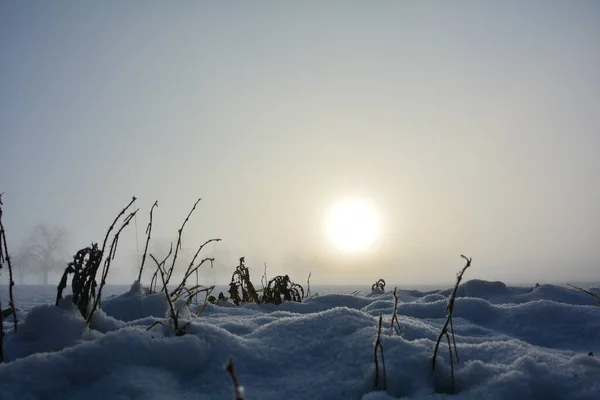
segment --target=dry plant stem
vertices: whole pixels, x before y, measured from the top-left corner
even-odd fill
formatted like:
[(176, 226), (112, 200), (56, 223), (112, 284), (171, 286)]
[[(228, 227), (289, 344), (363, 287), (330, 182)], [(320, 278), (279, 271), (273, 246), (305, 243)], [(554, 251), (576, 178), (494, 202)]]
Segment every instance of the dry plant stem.
[(196, 296), (197, 299), (197, 295), (204, 292), (210, 293), (215, 287), (214, 285), (209, 287), (203, 287), (200, 285), (198, 285), (191, 288), (183, 288), (182, 292), (185, 292), (187, 297), (186, 304), (189, 305)]
[[(0, 363), (4, 362), (3, 361), (3, 340), (4, 336), (3, 325), (3, 320), (1, 316), (0, 319)], [(2, 310), (1, 302), (0, 303), (0, 314)]]
[[(432, 369), (435, 370), (436, 363), (436, 359), (439, 346), (442, 339), (445, 334), (447, 335), (448, 327), (451, 323), (454, 306), (455, 299), (457, 290), (462, 279), (464, 273), (466, 269), (470, 267), (472, 259), (462, 255), (460, 256), (466, 260), (466, 265), (457, 275), (457, 280), (453, 291), (446, 309), (447, 314), (448, 312), (447, 318), (443, 327), (440, 333), (436, 342), (432, 359)], [(454, 339), (453, 328), (452, 329), (453, 340)]]
[(13, 294), (13, 288), (15, 284), (13, 277), (13, 272), (11, 260), (8, 249), (6, 238), (6, 232), (4, 226), (2, 222), (3, 205), (2, 200), (2, 192), (0, 195), (0, 270), (5, 260), (8, 266), (9, 274), (9, 306), (12, 311), (14, 327), (14, 332), (17, 332), (18, 321), (15, 306)]
[(178, 231), (178, 239), (172, 264), (167, 274), (166, 283), (169, 282), (174, 269), (179, 250), (181, 249), (182, 235), (184, 228), (189, 219), (191, 215), (194, 211), (197, 205), (202, 199), (200, 197), (194, 204), (192, 208), (183, 223), (181, 227)]
[(206, 307), (208, 303), (208, 299), (210, 296), (215, 287), (216, 286), (211, 286), (213, 287), (207, 288), (209, 289), (206, 294), (204, 302), (201, 308), (197, 311), (196, 315), (199, 316), (203, 312)]
[(382, 318), (382, 314), (380, 314), (378, 325), (378, 332), (376, 340), (374, 347), (374, 353), (375, 373), (374, 386), (374, 390), (377, 390), (379, 386), (379, 372), (378, 353), (378, 349), (381, 355), (383, 371), (383, 390), (386, 391), (386, 379), (385, 364), (383, 348), (381, 341)]
[(101, 303), (102, 290), (106, 283), (106, 279), (109, 271), (110, 265), (116, 254), (116, 252), (120, 235), (123, 230), (130, 222), (136, 214), (138, 210), (135, 210), (126, 217), (121, 226), (113, 238), (109, 249), (109, 253), (107, 257), (105, 257), (101, 280), (99, 287), (97, 296), (95, 297), (91, 312), (88, 316), (86, 321), (86, 325), (88, 325), (92, 322), (93, 316), (96, 310)]
[[(114, 220), (108, 230), (105, 236), (101, 250), (101, 257), (104, 257), (107, 242), (109, 237), (117, 222), (134, 203), (137, 197), (133, 196), (129, 204), (124, 208), (121, 211)], [(85, 283), (83, 293), (91, 293), (92, 286), (95, 288), (96, 285), (95, 278), (97, 271), (97, 266), (90, 274), (92, 278)]]
[(144, 266), (147, 255), (147, 251), (149, 246), (150, 238), (151, 240), (151, 235), (153, 219), (153, 211), (156, 206), (157, 209), (158, 205), (158, 203), (156, 200), (155, 202), (151, 208), (150, 213), (150, 219), (146, 231), (147, 238), (146, 239), (145, 247), (140, 267), (138, 278), (138, 281), (141, 285), (141, 280)]
[[(153, 275), (150, 285), (150, 292), (156, 292), (157, 278), (157, 274), (158, 276), (159, 269), (157, 268)], [(167, 255), (160, 264), (161, 265), (165, 265), (168, 259), (172, 253), (173, 248), (173, 244), (171, 241), (170, 249)]]
[[(198, 269), (196, 269), (195, 273), (196, 283), (197, 288), (199, 285), (199, 274)], [(196, 297), (196, 304), (197, 302), (197, 295)], [(211, 267), (212, 269), (212, 264)]]
[(402, 334), (403, 336), (403, 331), (399, 323), (398, 316), (397, 318), (398, 302), (397, 291), (397, 287), (395, 287), (393, 294), (395, 300), (394, 309), (391, 322), (390, 328), (394, 331), (394, 322), (396, 322), (396, 326), (397, 326), (401, 336)]
[(97, 300), (99, 305), (101, 301), (101, 295), (102, 289), (105, 284), (111, 262), (115, 259), (119, 238), (121, 233), (125, 227), (129, 225), (130, 221), (134, 218), (138, 210), (137, 209), (129, 214), (127, 218), (124, 220), (122, 225), (114, 236), (110, 247), (108, 256), (105, 260), (101, 278), (101, 282), (98, 293)]
[(182, 281), (178, 286), (172, 293), (172, 295), (177, 293), (177, 294), (181, 292), (181, 290), (185, 285), (188, 279), (192, 274), (198, 270), (203, 263), (207, 261), (211, 261), (211, 269), (212, 267), (212, 263), (214, 260), (214, 258), (204, 258), (194, 269), (194, 265), (199, 254), (204, 247), (208, 244), (212, 242), (217, 242), (222, 240), (218, 238), (214, 238), (206, 241), (199, 247), (192, 260), (188, 266), (187, 270)]
[(198, 271), (198, 270), (205, 262), (209, 261), (211, 265), (211, 269), (213, 266), (214, 258), (205, 258), (193, 269), (192, 270), (187, 272), (182, 281), (175, 290), (171, 292), (171, 296), (176, 298), (176, 299), (180, 297), (182, 293), (185, 289), (185, 284), (188, 278), (193, 274)]
[(131, 207), (136, 200), (136, 197), (134, 196), (129, 204), (123, 209), (121, 211), (114, 220), (110, 227), (109, 228), (105, 236), (102, 247), (102, 252), (104, 255), (104, 253), (108, 239), (109, 236), (120, 217), (124, 215), (127, 210)]
[(596, 304), (596, 306), (599, 306), (600, 308), (600, 295), (598, 294), (570, 284), (566, 284), (569, 286), (573, 288), (589, 295), (593, 298)]
[(264, 294), (265, 287), (268, 283), (267, 273), (267, 265), (265, 261), (264, 266), (264, 272), (262, 277), (261, 278), (261, 284)]
[[(456, 361), (459, 362), (459, 355), (458, 355), (456, 343), (455, 338), (453, 327), (453, 321), (451, 317), (450, 319), (450, 327), (452, 338), (453, 343), (454, 347), (455, 357), (456, 355)], [(451, 363), (452, 361), (452, 356), (451, 358)]]
[(174, 307), (168, 292), (166, 284), (165, 274), (162, 268), (166, 260), (159, 264), (155, 257), (151, 253), (150, 256), (157, 265), (158, 270), (160, 274), (163, 285), (163, 290), (167, 299), (170, 311), (171, 319), (172, 319), (175, 331), (176, 333), (178, 330), (178, 313), (175, 312)]
[(229, 358), (226, 368), (226, 370), (232, 378), (234, 389), (235, 400), (245, 400), (245, 399), (242, 393), (241, 388), (234, 370), (232, 358)]
[[(445, 337), (446, 335), (449, 350), (451, 369), (451, 393), (454, 394), (455, 392), (454, 370), (454, 364), (452, 354), (452, 350), (451, 345), (450, 338), (447, 332), (446, 331)], [(458, 358), (457, 361), (458, 363)]]
[(311, 294), (310, 286), (310, 282), (311, 272), (309, 272), (309, 275), (307, 281), (307, 289), (306, 298), (309, 298)]

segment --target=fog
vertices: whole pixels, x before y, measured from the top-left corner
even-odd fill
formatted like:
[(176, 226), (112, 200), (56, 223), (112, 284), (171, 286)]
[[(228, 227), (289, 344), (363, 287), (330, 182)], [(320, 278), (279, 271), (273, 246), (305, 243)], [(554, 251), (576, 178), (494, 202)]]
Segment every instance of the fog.
[[(202, 271), (206, 280), (225, 284), (239, 257), (244, 256), (258, 282), (266, 262), (269, 275), (283, 273), (302, 283), (312, 271), (311, 284), (370, 284), (380, 277), (396, 283), (451, 283), (463, 263), (460, 253), (474, 258), (469, 277), (515, 283), (599, 280), (600, 248), (600, 91), (600, 4), (594, 1), (412, 2), (375, 1), (371, 2), (120, 2), (21, 1), (0, 3), (0, 192), (4, 192), (4, 223), (10, 249), (22, 248), (36, 224), (61, 227), (68, 233), (68, 254), (103, 238), (114, 217), (136, 195), (137, 218), (124, 231), (108, 282), (129, 283), (136, 277), (151, 206), (155, 201), (152, 242), (157, 252), (168, 247), (197, 198), (202, 198), (183, 232), (183, 247), (188, 257), (208, 238), (223, 239), (206, 247), (206, 254), (218, 257), (213, 270)], [(373, 248), (353, 255), (336, 249), (323, 227), (326, 209), (349, 195), (365, 199), (377, 210), (382, 230)]]

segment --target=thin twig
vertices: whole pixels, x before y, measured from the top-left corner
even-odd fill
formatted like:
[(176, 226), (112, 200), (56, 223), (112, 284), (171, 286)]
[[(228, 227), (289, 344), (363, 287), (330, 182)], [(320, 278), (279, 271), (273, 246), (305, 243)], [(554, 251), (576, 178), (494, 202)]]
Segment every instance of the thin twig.
[(12, 311), (14, 327), (14, 332), (17, 333), (18, 320), (13, 294), (13, 288), (15, 284), (13, 277), (13, 272), (11, 260), (8, 249), (6, 238), (6, 232), (4, 226), (2, 222), (3, 206), (2, 197), (3, 193), (0, 193), (0, 270), (5, 260), (8, 266), (9, 274), (9, 306)]
[(261, 285), (264, 293), (265, 288), (269, 281), (268, 282), (267, 273), (267, 264), (268, 263), (264, 262), (264, 272), (262, 277), (261, 278)]
[(94, 300), (93, 306), (91, 311), (87, 318), (86, 323), (89, 326), (93, 318), (93, 316), (97, 308), (101, 303), (101, 297), (103, 288), (106, 283), (106, 279), (108, 275), (109, 269), (112, 261), (116, 255), (116, 252), (120, 235), (124, 228), (129, 225), (130, 221), (134, 218), (138, 210), (136, 209), (127, 216), (123, 222), (121, 226), (114, 236), (109, 249), (109, 253), (107, 257), (105, 257), (100, 286), (99, 285), (98, 293)]
[(172, 264), (169, 270), (168, 270), (166, 282), (168, 284), (174, 269), (178, 253), (182, 246), (182, 235), (184, 228), (190, 217), (196, 208), (197, 204), (203, 199), (199, 198), (194, 204), (192, 208), (182, 224), (181, 228), (178, 231), (178, 239)]
[[(112, 223), (109, 228), (105, 235), (100, 254), (100, 261), (105, 255), (105, 251), (109, 236), (118, 221), (133, 204), (136, 200), (136, 196), (133, 196), (129, 204), (121, 210)], [(83, 288), (82, 293), (95, 293), (95, 288), (97, 284), (95, 280), (95, 277), (100, 264), (99, 262), (93, 266), (93, 271), (89, 271), (87, 274), (91, 277), (86, 282)], [(108, 257), (111, 257), (110, 253)]]
[(599, 306), (600, 308), (600, 295), (596, 293), (586, 290), (580, 287), (575, 286), (570, 284), (566, 284), (569, 286), (575, 289), (585, 293), (591, 296), (594, 300), (596, 304), (596, 306)]
[(150, 217), (146, 232), (147, 237), (146, 240), (144, 252), (141, 263), (138, 277), (138, 281), (141, 285), (141, 280), (144, 266), (151, 237), (152, 226), (153, 220), (153, 211), (155, 207), (158, 208), (158, 203), (156, 200), (155, 202), (151, 208), (150, 213)]
[(0, 363), (4, 362), (3, 361), (3, 340), (4, 336), (3, 325), (3, 317), (1, 311), (2, 313), (2, 306), (0, 301)]
[(459, 362), (459, 357), (456, 344), (454, 332), (453, 325), (453, 320), (454, 319), (450, 318), (450, 328), (453, 342), (456, 359), (457, 362)]
[(382, 318), (382, 314), (380, 314), (378, 325), (378, 332), (374, 347), (374, 353), (375, 373), (374, 386), (374, 390), (378, 390), (379, 384), (379, 374), (378, 353), (378, 349), (380, 351), (383, 367), (383, 390), (386, 391), (386, 379), (385, 364), (383, 348), (381, 341)]
[(446, 308), (447, 318), (441, 330), (435, 345), (432, 360), (432, 370), (435, 371), (437, 354), (440, 343), (444, 335), (445, 335), (448, 341), (450, 356), (452, 380), (452, 389), (454, 393), (454, 363), (451, 346), (450, 339), (448, 332), (448, 326), (450, 326), (455, 352), (457, 362), (459, 362), (452, 321), (452, 315), (454, 308), (456, 294), (464, 273), (471, 265), (472, 259), (462, 255), (460, 256), (466, 260), (466, 264), (463, 268), (457, 275), (457, 280), (454, 288)]
[(398, 316), (397, 317), (398, 306), (397, 287), (395, 287), (393, 294), (395, 300), (394, 309), (391, 322), (390, 328), (394, 331), (394, 322), (396, 322), (396, 326), (397, 326), (401, 336), (405, 335), (399, 323)]
[[(446, 336), (449, 350), (450, 361), (451, 367), (451, 393), (454, 394), (455, 392), (454, 368), (454, 363), (452, 355), (452, 350), (451, 345), (450, 338), (447, 332), (446, 331), (445, 336)], [(457, 361), (458, 363), (458, 358)]]
[(201, 308), (197, 311), (196, 315), (199, 316), (204, 310), (207, 306), (208, 304), (208, 300), (211, 294), (215, 287), (216, 286), (211, 286), (207, 292), (205, 296), (205, 299), (203, 304)]
[[(157, 278), (158, 272), (158, 268), (157, 268), (152, 277), (150, 285), (150, 292), (152, 293), (156, 292)], [(171, 242), (169, 251), (167, 255), (160, 264), (160, 265), (164, 265), (172, 253), (173, 247), (173, 243)]]
[(235, 400), (245, 400), (242, 387), (239, 383), (234, 369), (232, 358), (230, 357), (226, 366), (226, 370), (229, 374), (231, 376), (234, 388), (234, 392)]
[(311, 273), (310, 271), (307, 280), (307, 287), (306, 298), (310, 298), (311, 292), (310, 287), (310, 283)]
[(196, 267), (188, 272), (184, 277), (182, 281), (175, 290), (171, 292), (171, 296), (177, 299), (181, 296), (182, 292), (185, 288), (185, 284), (188, 278), (193, 274), (198, 271), (198, 270), (206, 261), (210, 262), (211, 266), (212, 269), (213, 267), (214, 258), (205, 258), (200, 261), (200, 262)]
[(208, 244), (212, 242), (217, 242), (222, 240), (218, 238), (214, 238), (206, 241), (199, 247), (193, 258), (189, 264), (187, 269), (181, 282), (177, 287), (170, 295), (175, 295), (179, 296), (181, 290), (185, 285), (189, 277), (196, 271), (207, 261), (211, 261), (211, 269), (212, 267), (212, 263), (215, 259), (210, 257), (203, 259), (194, 269), (193, 267), (199, 254), (204, 247)]
[(163, 266), (166, 260), (161, 263), (159, 263), (155, 257), (151, 253), (150, 256), (157, 265), (158, 270), (160, 274), (163, 285), (163, 291), (167, 299), (170, 311), (171, 319), (173, 323), (176, 335), (178, 331), (178, 313), (175, 312), (174, 307), (168, 292), (166, 285), (165, 273), (163, 271)]

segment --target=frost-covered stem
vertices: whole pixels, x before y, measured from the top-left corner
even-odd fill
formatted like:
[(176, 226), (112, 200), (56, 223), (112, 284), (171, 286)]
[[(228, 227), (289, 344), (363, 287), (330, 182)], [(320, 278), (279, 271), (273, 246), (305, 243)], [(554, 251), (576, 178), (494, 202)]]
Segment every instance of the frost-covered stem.
[(570, 284), (566, 284), (569, 286), (573, 288), (589, 295), (593, 298), (596, 304), (596, 306), (600, 307), (600, 295), (596, 293), (583, 289), (584, 288), (574, 286)]
[(378, 349), (381, 355), (383, 372), (383, 390), (386, 391), (386, 379), (385, 364), (383, 348), (381, 341), (382, 318), (382, 314), (380, 314), (378, 325), (378, 332), (376, 340), (374, 347), (374, 353), (375, 373), (374, 386), (374, 390), (377, 390), (379, 385), (379, 374), (378, 353)]
[(175, 332), (179, 331), (178, 330), (178, 312), (176, 313), (172, 302), (167, 289), (165, 275), (162, 268), (166, 260), (159, 264), (155, 257), (151, 254), (150, 256), (157, 265), (158, 271), (160, 273), (161, 279), (163, 283), (163, 290), (167, 299), (170, 311), (171, 316), (171, 320), (173, 321)]
[[(150, 292), (156, 292), (157, 278), (159, 270), (158, 268), (157, 268), (152, 277), (150, 285)], [(167, 255), (160, 264), (161, 265), (165, 265), (168, 259), (172, 253), (173, 247), (173, 243), (171, 242), (169, 251)]]
[(193, 269), (188, 271), (182, 280), (182, 281), (175, 290), (171, 292), (171, 296), (177, 299), (178, 298), (180, 297), (181, 293), (184, 289), (188, 278), (193, 274), (198, 271), (198, 270), (205, 262), (209, 261), (211, 264), (211, 268), (214, 261), (214, 258), (205, 258), (200, 261), (200, 263)]
[[(211, 286), (206, 292), (205, 299), (203, 304), (201, 308), (197, 311), (196, 315), (199, 316), (203, 312), (206, 307), (208, 303), (208, 300), (211, 294), (215, 287), (216, 286)], [(202, 291), (197, 291), (199, 292), (196, 292), (196, 297), (197, 295), (197, 294), (201, 292)]]
[(310, 286), (310, 281), (311, 273), (310, 271), (307, 280), (307, 289), (306, 298), (310, 298), (311, 293)]
[(3, 205), (2, 200), (2, 192), (0, 195), (0, 270), (5, 259), (8, 266), (9, 274), (9, 306), (12, 311), (14, 327), (14, 332), (17, 333), (18, 320), (14, 300), (13, 292), (13, 288), (15, 284), (13, 277), (13, 272), (11, 260), (8, 249), (6, 238), (6, 232), (4, 226), (2, 222)]
[(206, 241), (199, 247), (193, 258), (188, 266), (183, 279), (176, 289), (170, 294), (172, 295), (177, 294), (178, 297), (180, 295), (178, 294), (185, 285), (189, 277), (205, 262), (211, 260), (211, 262), (214, 261), (214, 258), (206, 258), (201, 261), (199, 265), (194, 268), (193, 267), (199, 254), (204, 247), (208, 244), (212, 242), (217, 242), (222, 240), (218, 238), (214, 238)]
[(432, 370), (434, 370), (435, 372), (437, 354), (440, 343), (443, 336), (447, 331), (447, 327), (449, 320), (447, 320), (439, 335), (434, 348), (434, 352), (432, 360)]
[(94, 314), (101, 301), (102, 289), (106, 283), (106, 279), (108, 274), (111, 262), (115, 257), (119, 239), (120, 235), (123, 230), (130, 222), (136, 214), (138, 210), (136, 209), (126, 217), (121, 226), (113, 238), (109, 251), (108, 255), (105, 259), (102, 273), (101, 282), (91, 310), (86, 320), (88, 327), (92, 320)]
[[(101, 260), (104, 256), (107, 242), (110, 235), (116, 224), (121, 217), (132, 205), (136, 201), (136, 197), (134, 195), (129, 204), (124, 208), (123, 208), (113, 221), (105, 235), (102, 246), (101, 251)], [(92, 292), (92, 287), (95, 287), (96, 283), (95, 279), (100, 262), (97, 263), (99, 264), (94, 267), (94, 270), (89, 273), (90, 277), (85, 284), (83, 291), (84, 293), (88, 293)]]
[(154, 273), (151, 279), (150, 286), (150, 293), (154, 293), (156, 290), (157, 278), (158, 272), (158, 268)]
[(454, 370), (454, 364), (451, 345), (450, 338), (447, 332), (446, 331), (445, 336), (446, 336), (449, 350), (450, 361), (451, 367), (451, 393), (454, 394), (455, 392)]
[(174, 269), (179, 250), (181, 249), (182, 235), (184, 228), (189, 219), (191, 215), (194, 211), (197, 205), (202, 199), (200, 197), (194, 204), (192, 208), (183, 223), (181, 227), (178, 231), (178, 239), (172, 264), (170, 268), (167, 272), (166, 283), (169, 282)]
[(261, 276), (261, 284), (264, 294), (265, 286), (269, 284), (267, 283), (269, 282), (267, 276), (267, 264), (268, 263), (264, 262), (264, 269), (263, 276)]
[(393, 294), (395, 300), (394, 309), (390, 326), (393, 332), (394, 328), (394, 322), (396, 322), (396, 324), (399, 330), (401, 336), (402, 334), (403, 336), (403, 331), (399, 323), (398, 316), (397, 318), (398, 302), (397, 291), (397, 287), (395, 287)]
[(235, 400), (245, 400), (243, 393), (243, 389), (239, 383), (234, 369), (233, 362), (232, 358), (229, 358), (226, 367), (226, 371), (228, 372), (232, 379), (234, 388), (234, 392)]
[(116, 224), (122, 215), (124, 215), (127, 210), (135, 202), (137, 198), (133, 195), (131, 202), (124, 208), (121, 211), (114, 220), (107, 232), (104, 239), (101, 251), (103, 255), (104, 253), (108, 239), (110, 235)]
[(451, 332), (454, 348), (456, 359), (457, 362), (459, 362), (459, 358), (458, 354), (457, 349), (454, 332), (453, 325), (453, 321), (451, 317), (450, 319), (450, 326)]
[(2, 310), (1, 301), (0, 303), (0, 363), (4, 362), (3, 361), (3, 340), (4, 336), (3, 325), (3, 321)]
[[(457, 290), (462, 279), (464, 273), (470, 266), (473, 258), (468, 258), (463, 255), (460, 256), (466, 260), (466, 265), (457, 275), (457, 280), (446, 309), (447, 314), (447, 318), (443, 327), (437, 339), (434, 349), (432, 360), (432, 370), (436, 371), (435, 370), (437, 353), (440, 343), (444, 335), (447, 334), (448, 329), (448, 325), (451, 323), (455, 300)], [(454, 338), (453, 329), (452, 331), (453, 338)]]
[(140, 267), (138, 278), (138, 281), (141, 285), (141, 280), (144, 266), (147, 255), (147, 253), (151, 236), (153, 217), (153, 211), (155, 207), (158, 207), (158, 203), (156, 200), (155, 202), (151, 208), (150, 213), (150, 219), (146, 231), (147, 238), (146, 239), (145, 247)]
[[(195, 271), (195, 279), (196, 287), (200, 286), (199, 285), (199, 273), (197, 268)], [(197, 293), (196, 295), (196, 305), (197, 303)]]

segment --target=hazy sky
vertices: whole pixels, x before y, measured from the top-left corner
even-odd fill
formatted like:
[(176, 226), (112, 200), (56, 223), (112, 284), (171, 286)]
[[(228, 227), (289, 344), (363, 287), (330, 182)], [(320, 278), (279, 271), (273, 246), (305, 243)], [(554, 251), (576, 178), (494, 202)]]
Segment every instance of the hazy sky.
[[(70, 252), (102, 239), (113, 218), (133, 195), (137, 196), (139, 241), (142, 248), (150, 205), (158, 199), (154, 237), (164, 242), (177, 239), (177, 230), (198, 196), (204, 198), (186, 229), (183, 246), (190, 249), (213, 236), (224, 240), (209, 250), (228, 252), (232, 260), (244, 254), (259, 276), (266, 261), (272, 274), (285, 273), (303, 283), (311, 270), (313, 283), (372, 283), (379, 277), (398, 283), (451, 282), (463, 263), (460, 253), (474, 257), (468, 277), (510, 282), (600, 279), (600, 3), (594, 1), (459, 1), (455, 2), (347, 1), (172, 1), (3, 1), (0, 5), (0, 180), (9, 245), (18, 249), (35, 223), (63, 226), (70, 234)], [(326, 208), (348, 196), (362, 196), (379, 211), (382, 232), (369, 254), (347, 256), (334, 249), (323, 228)], [(130, 282), (136, 251), (134, 225), (126, 231), (110, 280)]]

